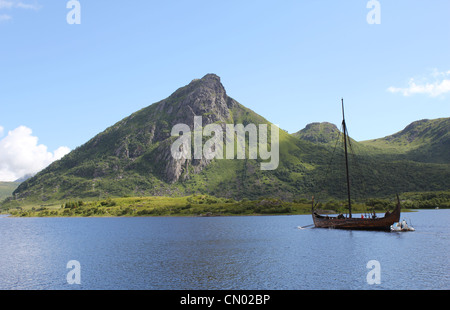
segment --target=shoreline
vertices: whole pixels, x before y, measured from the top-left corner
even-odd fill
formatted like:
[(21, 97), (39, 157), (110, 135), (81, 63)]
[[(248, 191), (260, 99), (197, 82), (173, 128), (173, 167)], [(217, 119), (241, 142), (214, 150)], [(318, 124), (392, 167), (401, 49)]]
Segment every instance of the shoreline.
[[(288, 213), (282, 214), (278, 213), (268, 214), (256, 214), (258, 213), (250, 214), (222, 214), (202, 215), (204, 214), (194, 215), (187, 214), (185, 215), (180, 214), (166, 215), (122, 215), (86, 216), (76, 215), (68, 216), (70, 215), (62, 216), (64, 215), (56, 216), (42, 216), (37, 215), (33, 216), (24, 216), (8, 214), (0, 214), (0, 219), (5, 218), (67, 218), (108, 218), (201, 218), (224, 217), (248, 217), (275, 216), (286, 216), (307, 215), (311, 215), (311, 213)], [(404, 213), (417, 212), (427, 210), (448, 210), (446, 209), (402, 209), (401, 212)], [(328, 215), (337, 215), (340, 213), (325, 213)], [(364, 212), (357, 212), (353, 214), (356, 215), (364, 214)], [(382, 212), (378, 212), (377, 214), (382, 214)], [(355, 218), (360, 216), (354, 216)]]
[[(44, 204), (40, 202), (17, 202), (2, 206), (0, 216), (5, 217), (110, 217), (210, 217), (233, 216), (263, 216), (286, 215), (311, 215), (311, 202), (304, 198), (299, 198), (289, 201), (268, 197), (251, 200), (245, 198), (239, 201), (229, 198), (220, 198), (212, 196), (195, 194), (190, 196), (180, 197), (171, 197), (157, 196), (102, 198), (104, 199), (90, 200), (48, 201)], [(379, 217), (388, 210), (394, 210), (396, 203), (391, 199), (373, 198), (363, 202), (354, 202), (352, 208), (355, 217), (365, 216), (370, 217), (375, 212)], [(402, 201), (402, 212), (413, 212), (421, 209), (450, 208), (449, 199), (437, 202), (433, 199), (418, 199), (414, 197), (406, 197)], [(340, 214), (347, 215), (346, 202), (342, 200), (329, 200), (327, 201), (319, 202), (316, 208), (320, 214), (336, 215)]]

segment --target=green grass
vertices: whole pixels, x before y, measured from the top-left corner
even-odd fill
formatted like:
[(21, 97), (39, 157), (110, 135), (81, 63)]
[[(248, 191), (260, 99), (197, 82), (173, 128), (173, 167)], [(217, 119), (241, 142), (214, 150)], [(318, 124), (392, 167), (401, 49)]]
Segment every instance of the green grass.
[(403, 130), (395, 134), (383, 138), (359, 142), (363, 145), (372, 147), (375, 152), (381, 154), (402, 156), (404, 158), (420, 162), (443, 163), (448, 163), (448, 158), (450, 143), (450, 118), (441, 118), (430, 120), (422, 120), (414, 122), (409, 125)]
[(206, 195), (190, 195), (192, 196), (174, 198), (170, 197), (141, 197), (109, 198), (104, 200), (86, 201), (70, 201), (60, 204), (56, 203), (44, 205), (27, 205), (3, 211), (17, 217), (65, 217), (116, 216), (219, 216), (242, 215), (287, 214), (305, 214), (310, 212), (310, 203), (301, 203), (285, 202), (280, 200), (267, 198), (254, 201), (250, 201), (246, 199), (239, 201)]
[[(152, 216), (184, 216), (188, 217), (207, 216), (238, 216), (261, 215), (298, 215), (311, 213), (311, 202), (306, 199), (300, 199), (289, 202), (274, 198), (260, 198), (256, 200), (243, 199), (239, 201), (233, 199), (219, 198), (208, 195), (192, 195), (190, 196), (173, 198), (169, 197), (137, 197), (109, 198), (101, 200), (93, 200), (89, 201), (77, 200), (42, 205), (32, 204), (3, 210), (3, 212), (15, 217), (129, 217)], [(404, 194), (408, 199), (403, 201), (404, 206), (412, 208), (423, 207), (433, 208), (439, 206), (443, 208), (450, 207), (450, 190), (449, 192), (427, 193), (412, 193)], [(353, 213), (372, 213), (374, 209), (376, 212), (383, 213), (387, 210), (392, 210), (395, 206), (395, 201), (391, 199), (369, 199), (365, 203), (353, 201), (352, 208)], [(346, 213), (346, 201), (329, 200), (318, 203), (316, 207), (322, 213), (336, 214), (341, 213)], [(401, 211), (408, 211), (405, 208)]]

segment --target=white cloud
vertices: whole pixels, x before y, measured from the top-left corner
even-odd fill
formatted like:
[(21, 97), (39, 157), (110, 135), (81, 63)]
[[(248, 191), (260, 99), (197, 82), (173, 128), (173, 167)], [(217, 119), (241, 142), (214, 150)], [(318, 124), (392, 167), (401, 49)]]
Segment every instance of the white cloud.
[[(18, 9), (33, 10), (38, 11), (41, 7), (41, 5), (40, 5), (35, 2), (34, 4), (26, 3), (16, 0), (0, 0), (0, 10), (6, 10), (10, 11), (13, 9)], [(9, 14), (0, 14), (0, 22), (4, 22), (12, 19), (13, 17)]]
[(38, 146), (38, 138), (32, 135), (32, 131), (29, 127), (21, 126), (9, 132), (7, 136), (0, 140), (0, 181), (14, 181), (28, 174), (34, 174), (40, 171), (56, 160), (61, 158), (70, 152), (70, 149), (66, 147), (60, 147), (52, 153), (47, 150), (47, 146), (40, 144)]
[(14, 5), (15, 4), (11, 1), (4, 0), (0, 0), (0, 9), (4, 9), (5, 8), (9, 9), (13, 7)]
[(0, 14), (0, 22), (7, 21), (11, 19), (13, 18), (9, 15), (5, 14)]
[(1, 125), (0, 127), (0, 137), (4, 136), (3, 135), (4, 129)]
[(40, 6), (36, 4), (28, 4), (21, 2), (17, 2), (15, 7), (17, 8), (26, 9), (36, 10), (40, 9)]
[(400, 93), (404, 96), (409, 96), (417, 94), (423, 94), (427, 95), (431, 97), (437, 97), (445, 94), (450, 92), (450, 71), (439, 72), (435, 68), (429, 77), (421, 78), (417, 82), (415, 78), (411, 78), (408, 83), (408, 87), (403, 88), (393, 87), (389, 87), (388, 91), (392, 93)]
[(0, 0), (0, 9), (13, 9), (11, 8), (27, 9), (38, 10), (40, 7), (41, 6), (36, 3), (32, 4), (21, 2), (23, 1), (11, 0)]

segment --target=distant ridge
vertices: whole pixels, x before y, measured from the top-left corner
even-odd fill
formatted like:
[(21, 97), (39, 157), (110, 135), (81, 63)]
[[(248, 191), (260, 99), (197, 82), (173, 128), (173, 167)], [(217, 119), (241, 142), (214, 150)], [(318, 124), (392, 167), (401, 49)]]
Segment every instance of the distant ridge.
[(10, 196), (17, 187), (18, 187), (19, 183), (13, 182), (1, 182), (0, 180), (0, 202)]
[(339, 129), (333, 124), (326, 122), (319, 123), (318, 122), (309, 124), (303, 129), (293, 134), (293, 136), (301, 139), (315, 143), (322, 143), (326, 144), (335, 142), (338, 137), (339, 137), (340, 133)]
[(27, 180), (35, 175), (36, 174), (26, 174), (26, 175), (14, 181), (16, 183), (21, 183)]
[(402, 131), (386, 137), (362, 142), (364, 144), (383, 149), (389, 152), (394, 152), (405, 155), (409, 159), (422, 162), (443, 163), (450, 163), (450, 118), (440, 118), (431, 120), (427, 119), (416, 121), (408, 125)]

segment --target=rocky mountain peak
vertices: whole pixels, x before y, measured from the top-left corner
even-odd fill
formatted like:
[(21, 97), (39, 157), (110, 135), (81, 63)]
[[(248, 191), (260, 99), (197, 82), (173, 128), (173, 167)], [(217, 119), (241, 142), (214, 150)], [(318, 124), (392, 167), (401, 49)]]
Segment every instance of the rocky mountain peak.
[(167, 114), (172, 119), (171, 126), (179, 123), (183, 123), (191, 126), (193, 123), (194, 116), (203, 116), (203, 126), (215, 122), (226, 122), (231, 118), (230, 109), (234, 107), (236, 102), (228, 96), (224, 87), (221, 82), (220, 77), (214, 74), (206, 74), (203, 78), (194, 80), (187, 85), (179, 89), (166, 99), (159, 104), (158, 110)]

